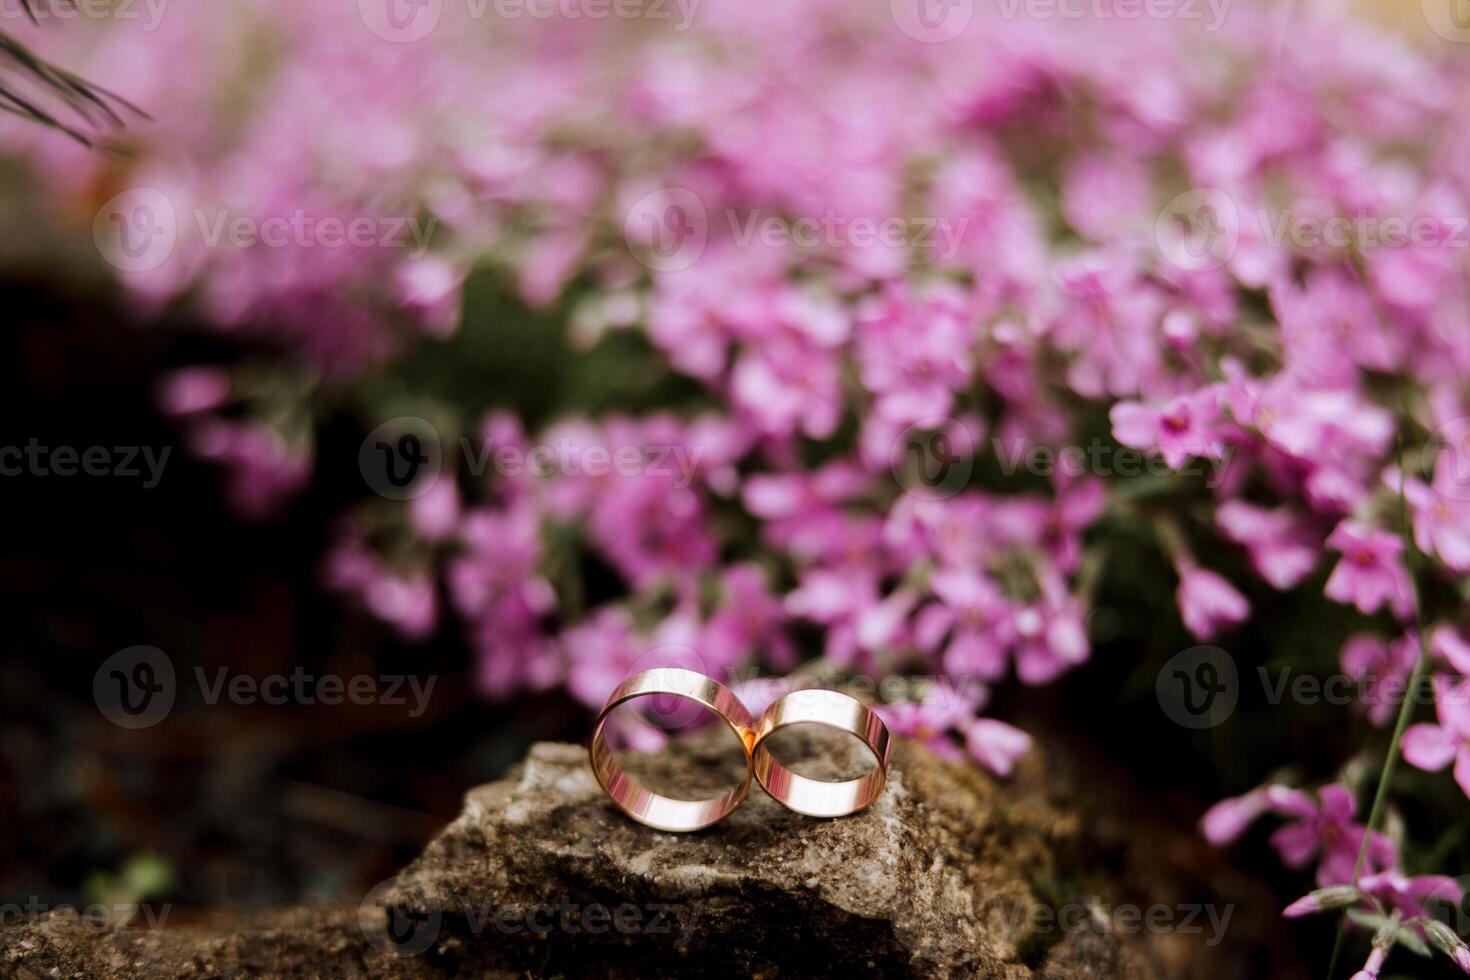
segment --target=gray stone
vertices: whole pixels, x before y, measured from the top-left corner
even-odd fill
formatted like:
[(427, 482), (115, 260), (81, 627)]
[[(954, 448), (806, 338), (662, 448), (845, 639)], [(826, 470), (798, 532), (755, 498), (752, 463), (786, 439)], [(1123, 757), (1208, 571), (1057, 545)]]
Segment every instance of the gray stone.
[[(996, 784), (969, 766), (951, 765), (912, 745), (897, 745), (884, 793), (868, 811), (842, 819), (816, 821), (785, 810), (756, 786), (740, 809), (716, 826), (695, 834), (658, 833), (627, 818), (601, 793), (580, 746), (540, 743), (511, 777), (471, 792), (464, 811), (397, 880), (384, 900), (398, 924), (422, 923), (433, 939), (414, 937), (426, 957), (461, 966), (493, 962), (541, 975), (628, 977), (878, 976), (975, 977), (1085, 976), (1084, 962), (1108, 977), (1155, 976), (1139, 953), (1109, 933), (1081, 903), (1073, 928), (1036, 928), (1047, 916), (1034, 885), (1057, 880), (1078, 831), (1076, 822), (1035, 796)], [(664, 785), (710, 785), (722, 765), (714, 742), (695, 739), (645, 760), (638, 775)], [(813, 764), (852, 771), (835, 747), (809, 741), (784, 757)]]
[[(1167, 949), (1144, 931), (1119, 929), (1097, 894), (1110, 886), (1084, 866), (1082, 823), (1038, 758), (1029, 758), (1013, 782), (995, 782), (972, 766), (946, 763), (915, 744), (896, 745), (888, 783), (880, 799), (863, 814), (818, 821), (787, 812), (754, 785), (743, 807), (717, 826), (686, 836), (655, 831), (629, 820), (600, 792), (581, 746), (539, 743), (508, 777), (469, 792), (462, 812), (411, 865), (356, 906), (298, 909), (206, 927), (99, 933), (77, 920), (55, 915), (0, 931), (0, 975), (32, 977), (439, 976), (538, 977), (849, 977), (1142, 978), (1223, 975), (1189, 963), (1221, 962), (1175, 935)], [(708, 738), (695, 738), (639, 760), (635, 772), (656, 786), (712, 787), (729, 776), (729, 754)], [(795, 738), (782, 759), (810, 775), (851, 771), (853, 759), (814, 738)]]

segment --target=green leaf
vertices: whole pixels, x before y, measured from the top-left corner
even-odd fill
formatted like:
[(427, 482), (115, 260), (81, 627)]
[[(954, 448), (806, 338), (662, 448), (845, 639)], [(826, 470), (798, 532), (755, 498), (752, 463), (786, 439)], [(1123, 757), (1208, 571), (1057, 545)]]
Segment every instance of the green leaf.
[(1374, 932), (1378, 931), (1389, 921), (1387, 917), (1364, 909), (1348, 909), (1347, 916), (1354, 922)]
[(1419, 934), (1413, 929), (1409, 927), (1399, 928), (1396, 938), (1398, 944), (1424, 958), (1432, 957), (1432, 951)]

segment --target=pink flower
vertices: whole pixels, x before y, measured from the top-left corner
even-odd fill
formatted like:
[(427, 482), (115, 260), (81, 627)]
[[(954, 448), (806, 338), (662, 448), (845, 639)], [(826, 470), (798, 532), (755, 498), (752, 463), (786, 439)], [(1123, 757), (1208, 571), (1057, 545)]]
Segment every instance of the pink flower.
[(1224, 535), (1246, 548), (1256, 571), (1271, 585), (1280, 590), (1289, 590), (1315, 569), (1320, 553), (1320, 537), (1314, 535), (1285, 507), (1270, 511), (1236, 499), (1221, 503), (1216, 512), (1216, 522)]
[(1136, 221), (1149, 204), (1150, 188), (1147, 173), (1138, 158), (1125, 154), (1109, 154), (1087, 153), (1068, 169), (1063, 185), (1062, 204), (1066, 220), (1082, 234), (1096, 240), (1108, 239), (1128, 227), (1130, 221)]
[(1462, 675), (1470, 676), (1470, 644), (1459, 630), (1446, 625), (1438, 627), (1430, 635), (1430, 651), (1440, 657)]
[(1200, 831), (1211, 844), (1222, 846), (1232, 843), (1240, 837), (1256, 819), (1270, 809), (1266, 788), (1262, 787), (1241, 796), (1223, 799), (1209, 808), (1200, 820)]
[(972, 571), (941, 569), (930, 575), (929, 587), (941, 601), (921, 609), (915, 625), (916, 640), (922, 649), (933, 650), (948, 633), (949, 641), (943, 655), (944, 672), (951, 677), (978, 676), (986, 680), (995, 680), (1004, 675), (1008, 661), (1008, 637), (1005, 629), (1009, 607), (997, 586), (990, 580)]
[(1453, 908), (1458, 907), (1463, 897), (1463, 888), (1454, 878), (1438, 875), (1425, 875), (1409, 877), (1396, 870), (1387, 870), (1365, 876), (1357, 883), (1362, 892), (1377, 899), (1390, 909), (1400, 911), (1406, 920), (1429, 916), (1428, 905), (1432, 902), (1443, 903)]
[(613, 690), (635, 671), (634, 666), (643, 652), (642, 645), (634, 631), (632, 619), (625, 608), (611, 605), (602, 607), (587, 621), (561, 634), (561, 644), (569, 666), (567, 687), (582, 703), (595, 710), (601, 708)]
[(1053, 563), (1059, 571), (1070, 574), (1075, 570), (1083, 555), (1082, 535), (1101, 515), (1107, 504), (1107, 493), (1102, 481), (1088, 477), (1068, 484), (1060, 481), (1054, 501), (1045, 519), (1044, 544)]
[(976, 331), (972, 313), (963, 295), (955, 288), (936, 288), (919, 297), (911, 296), (905, 286), (890, 286), (881, 295), (862, 304), (857, 315), (857, 357), (863, 385), (876, 396), (875, 409), (880, 415), (903, 426), (950, 413), (955, 391), (967, 385), (973, 369), (971, 351)]
[(1463, 791), (1470, 797), (1470, 679), (1456, 683), (1441, 675), (1435, 678), (1436, 703), (1439, 725), (1424, 723), (1412, 725), (1404, 734), (1401, 745), (1404, 758), (1418, 768), (1435, 771), (1455, 763), (1454, 776)]
[(1196, 638), (1205, 641), (1212, 639), (1219, 631), (1243, 622), (1250, 615), (1249, 601), (1221, 576), (1188, 562), (1180, 561), (1176, 567), (1181, 579), (1175, 596), (1185, 625)]
[(1351, 270), (1337, 265), (1314, 269), (1307, 277), (1306, 288), (1299, 290), (1286, 279), (1273, 283), (1269, 294), (1282, 329), (1287, 369), (1315, 387), (1349, 387), (1357, 381), (1359, 367), (1380, 371), (1391, 371), (1397, 358), (1392, 336), (1382, 329), (1370, 295)]
[(713, 564), (718, 550), (706, 521), (705, 504), (697, 490), (676, 484), (673, 478), (643, 473), (635, 475), (609, 477), (597, 495), (587, 526), (588, 536), (635, 588), (647, 588), (664, 579), (685, 581), (689, 575)]
[(405, 637), (411, 639), (423, 639), (432, 632), (437, 622), (438, 603), (433, 580), (427, 574), (416, 574), (403, 577), (387, 574), (370, 579), (362, 593), (365, 607), (379, 618), (396, 626)]
[[(1359, 901), (1362, 897), (1362, 893), (1358, 887), (1351, 885), (1337, 885), (1320, 888), (1294, 901), (1283, 910), (1283, 917), (1290, 919), (1329, 910), (1345, 908)], [(1382, 956), (1376, 961), (1381, 964)]]
[(313, 458), (303, 446), (289, 443), (274, 428), (254, 422), (235, 422), (206, 417), (192, 435), (192, 448), (201, 457), (218, 462), (227, 468), (226, 496), (234, 508), (247, 519), (260, 520), (274, 516), (308, 483), (312, 472)]
[(908, 641), (909, 616), (919, 598), (913, 589), (898, 588), (878, 602), (870, 604), (859, 612), (855, 625), (855, 634), (859, 647), (866, 653), (875, 654), (905, 645)]
[(457, 527), (461, 513), (459, 491), (451, 474), (441, 474), (425, 492), (412, 500), (410, 504), (410, 516), (415, 528), (422, 537), (431, 541), (442, 541), (450, 537)]
[[(1447, 452), (1442, 454), (1437, 465), (1433, 486), (1411, 477), (1404, 482), (1404, 493), (1411, 510), (1413, 528), (1416, 545), (1424, 552), (1437, 555), (1448, 568), (1457, 573), (1470, 572), (1470, 495), (1465, 492), (1461, 477), (1455, 473), (1457, 462)], [(1397, 487), (1396, 474), (1389, 478), (1391, 486)]]
[(1136, 402), (1118, 402), (1110, 411), (1114, 437), (1122, 444), (1144, 450), (1159, 450), (1169, 468), (1179, 469), (1193, 457), (1222, 458), (1224, 449), (1219, 423), (1220, 394), (1215, 388), (1206, 388), (1175, 398), (1159, 406), (1149, 406)]
[(369, 612), (381, 620), (392, 625), (408, 640), (422, 640), (432, 633), (438, 621), (438, 600), (434, 579), (421, 571), (404, 571), (391, 568), (367, 548), (359, 537), (352, 535), (343, 539), (328, 556), (324, 571), (326, 582), (332, 588), (355, 595)]
[(1354, 605), (1364, 614), (1374, 613), (1386, 604), (1402, 620), (1412, 612), (1413, 601), (1409, 581), (1401, 560), (1403, 543), (1396, 535), (1347, 519), (1339, 524), (1327, 541), (1327, 545), (1343, 554), (1327, 582), (1324, 593), (1333, 600)]
[(1359, 703), (1365, 708), (1370, 722), (1381, 728), (1393, 717), (1406, 694), (1408, 679), (1419, 657), (1418, 637), (1410, 634), (1388, 643), (1376, 635), (1359, 633), (1350, 637), (1339, 654), (1344, 674), (1356, 681), (1360, 688)]
[(458, 324), (460, 313), (460, 295), (466, 274), (445, 259), (435, 256), (427, 256), (400, 264), (394, 271), (394, 284), (395, 298), (403, 309), (418, 319), (427, 331), (438, 336), (446, 336), (453, 333)]
[(830, 569), (814, 569), (803, 575), (797, 588), (787, 595), (785, 605), (787, 613), (794, 617), (807, 619), (824, 626), (826, 635), (824, 655), (828, 661), (839, 666), (849, 666), (857, 660), (860, 650), (856, 624), (865, 611), (878, 604), (877, 580), (870, 570), (853, 567)]
[(1013, 772), (1018, 759), (1032, 749), (1032, 738), (1021, 730), (997, 720), (981, 718), (972, 722), (965, 731), (966, 747), (969, 755), (992, 773), (1002, 777), (1009, 777)]
[(918, 741), (943, 758), (953, 761), (963, 761), (965, 754), (951, 736), (957, 730), (962, 730), (972, 722), (983, 698), (945, 683), (936, 683), (921, 701), (879, 705), (874, 707), (892, 734)]
[(231, 387), (229, 376), (220, 368), (198, 366), (178, 370), (166, 376), (160, 385), (157, 399), (160, 410), (169, 415), (182, 416), (195, 415), (222, 407), (230, 399)]
[(795, 663), (797, 654), (790, 640), (783, 631), (787, 616), (781, 600), (772, 595), (767, 586), (764, 575), (756, 565), (746, 564), (728, 567), (721, 576), (725, 599), (722, 607), (711, 615), (702, 632), (699, 646), (714, 662), (732, 665), (753, 655), (760, 656), (765, 662), (778, 669), (790, 669)]
[(1017, 677), (1024, 683), (1036, 685), (1048, 683), (1087, 660), (1091, 652), (1083, 608), (1080, 602), (1068, 594), (1055, 575), (1042, 574), (1041, 578), (1042, 596), (1040, 600), (1012, 612), (1007, 631), (1013, 635)]
[[(1317, 878), (1320, 887), (1351, 883), (1366, 828), (1351, 821), (1356, 812), (1356, 801), (1346, 788), (1334, 784), (1321, 788), (1317, 802), (1303, 792), (1282, 786), (1271, 786), (1266, 791), (1266, 802), (1271, 810), (1296, 819), (1278, 829), (1270, 838), (1285, 865), (1292, 868), (1303, 868), (1314, 856), (1319, 858)], [(1396, 857), (1393, 843), (1382, 834), (1375, 833), (1370, 844), (1366, 867), (1369, 871), (1391, 867)]]
[(1376, 946), (1370, 951), (1370, 955), (1363, 969), (1354, 974), (1350, 980), (1378, 980), (1383, 966), (1386, 961), (1389, 950), (1389, 946)]

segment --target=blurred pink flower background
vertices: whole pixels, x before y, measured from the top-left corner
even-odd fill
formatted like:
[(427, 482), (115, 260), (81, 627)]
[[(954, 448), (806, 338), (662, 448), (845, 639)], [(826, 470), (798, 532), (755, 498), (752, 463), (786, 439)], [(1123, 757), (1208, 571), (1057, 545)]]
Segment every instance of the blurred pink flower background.
[[(1418, 45), (1318, 3), (1231, 5), (1218, 23), (1186, 16), (1040, 18), (980, 3), (923, 31), (894, 4), (709, 0), (629, 16), (508, 16), (456, 0), (381, 10), (371, 1), (196, 0), (167, 7), (151, 29), (138, 21), (25, 28), (23, 39), (157, 116), (120, 134), (129, 156), (99, 155), (20, 122), (3, 124), (7, 150), (30, 165), (61, 221), (89, 233), (140, 310), (186, 309), (215, 332), (259, 346), (274, 372), (202, 364), (162, 381), (160, 399), (244, 515), (268, 518), (313, 479), (315, 417), (346, 398), (364, 406), (364, 431), (394, 415), (424, 414), (496, 455), (547, 464), (469, 472), (454, 454), (401, 504), (346, 515), (326, 579), (410, 639), (461, 622), (488, 697), (562, 686), (594, 709), (628, 672), (692, 650), (702, 670), (730, 678), (808, 669), (940, 677), (932, 697), (883, 709), (895, 731), (1006, 776), (1032, 744), (1029, 735), (987, 716), (995, 683), (1053, 684), (1089, 660), (1095, 590), (1109, 557), (1094, 531), (1107, 520), (1135, 525), (1175, 569), (1178, 620), (1199, 641), (1217, 641), (1253, 617), (1251, 594), (1314, 590), (1364, 626), (1341, 651), (1349, 676), (1408, 676), (1420, 652), (1399, 501), (1434, 588), (1463, 597), (1470, 568), (1470, 312), (1464, 280), (1470, 188), (1467, 57), (1439, 37)], [(448, 399), (424, 405), (374, 396), (372, 384), (417, 350), (456, 341), (462, 291), (472, 273), (494, 276), (541, 317), (563, 317), (579, 351), (631, 333), (653, 353), (650, 370), (686, 381), (699, 396), (651, 413), (564, 414), (538, 432), (507, 411), (472, 418)], [(1223, 845), (1268, 811), (1293, 821), (1271, 839), (1289, 867), (1315, 866), (1320, 887), (1362, 882), (1364, 901), (1391, 885), (1401, 843), (1358, 823), (1355, 793), (1332, 781), (1314, 793), (1277, 783), (1219, 805), (1203, 828)], [(1454, 769), (1466, 793), (1465, 623), (1452, 605), (1425, 610), (1440, 723), (1412, 727), (1402, 749), (1416, 767)], [(588, 609), (567, 570), (567, 535), (614, 572), (622, 594)], [(995, 486), (968, 479), (973, 469), (1020, 459), (1054, 464)], [(1397, 705), (1365, 695), (1360, 706), (1374, 727), (1391, 726)], [(1064, 454), (1105, 441), (1111, 456)]]

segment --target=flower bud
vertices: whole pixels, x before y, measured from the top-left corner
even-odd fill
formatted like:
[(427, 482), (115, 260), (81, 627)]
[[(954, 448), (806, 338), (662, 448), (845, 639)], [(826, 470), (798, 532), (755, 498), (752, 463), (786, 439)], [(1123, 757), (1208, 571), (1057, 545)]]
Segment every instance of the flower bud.
[(1313, 913), (1348, 906), (1361, 899), (1361, 893), (1357, 887), (1349, 885), (1337, 885), (1315, 890), (1292, 903), (1283, 912), (1283, 917), (1294, 918)]

